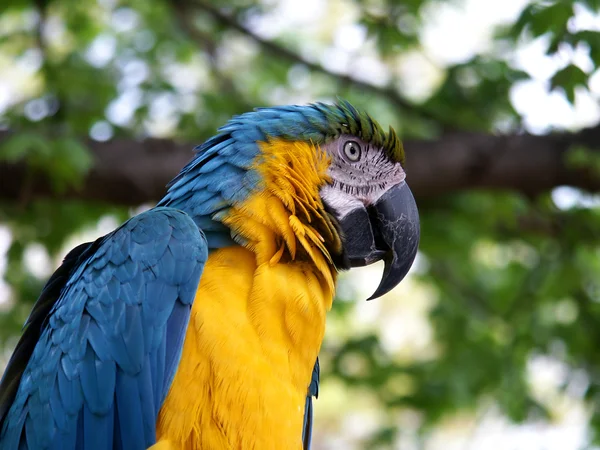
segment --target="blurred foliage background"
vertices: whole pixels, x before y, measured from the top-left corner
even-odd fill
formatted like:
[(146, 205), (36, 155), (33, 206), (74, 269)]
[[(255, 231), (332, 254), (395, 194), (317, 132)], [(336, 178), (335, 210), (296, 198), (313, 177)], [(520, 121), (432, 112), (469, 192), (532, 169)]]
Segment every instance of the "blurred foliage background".
[[(80, 188), (95, 161), (83, 138), (101, 142), (117, 138), (161, 137), (180, 142), (201, 143), (232, 115), (259, 106), (335, 99), (339, 95), (365, 108), (384, 125), (391, 124), (406, 139), (443, 140), (447, 130), (496, 134), (568, 132), (600, 124), (600, 1), (456, 0), (264, 0), (260, 2), (185, 0), (5, 0), (0, 3), (0, 129), (11, 133), (0, 142), (0, 164), (27, 163), (29, 177), (48, 176), (54, 193), (48, 198), (31, 198), (24, 181), (21, 196), (0, 202), (0, 318), (1, 372), (40, 288), (70, 247), (100, 235), (153, 202), (134, 208), (62, 196), (66, 189)], [(418, 198), (422, 220), (422, 241), (418, 261), (407, 282), (379, 302), (363, 302), (377, 281), (378, 270), (366, 269), (342, 278), (322, 353), (322, 388), (316, 406), (315, 449), (592, 449), (600, 436), (600, 197), (561, 185), (534, 197), (514, 190), (483, 190), (474, 188)], [(600, 168), (596, 148), (578, 148), (565, 163)]]

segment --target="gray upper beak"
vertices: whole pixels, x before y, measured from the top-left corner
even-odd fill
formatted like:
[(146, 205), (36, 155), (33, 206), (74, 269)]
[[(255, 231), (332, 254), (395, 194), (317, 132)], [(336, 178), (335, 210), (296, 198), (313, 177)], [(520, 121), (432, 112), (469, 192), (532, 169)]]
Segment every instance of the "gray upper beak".
[(406, 183), (402, 182), (390, 189), (384, 194), (372, 205), (368, 207), (360, 207), (352, 211), (339, 222), (344, 234), (344, 249), (352, 267), (364, 266), (383, 259), (385, 264), (382, 278), (378, 287), (368, 300), (382, 296), (399, 284), (408, 272), (416, 256), (420, 235), (419, 217), (417, 207), (413, 195)]

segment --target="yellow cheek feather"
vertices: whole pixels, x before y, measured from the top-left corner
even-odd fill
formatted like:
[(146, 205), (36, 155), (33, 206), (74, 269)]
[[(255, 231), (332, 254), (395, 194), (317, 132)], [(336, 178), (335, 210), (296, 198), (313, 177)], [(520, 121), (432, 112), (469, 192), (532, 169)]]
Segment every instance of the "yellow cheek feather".
[(242, 204), (232, 208), (223, 221), (245, 244), (212, 252), (205, 267), (197, 293), (179, 367), (160, 413), (157, 431), (160, 449), (301, 449), (304, 404), (313, 368), (324, 335), (326, 311), (331, 307), (334, 292), (335, 272), (328, 249), (339, 251), (341, 244), (335, 229), (324, 209), (319, 196), (319, 189), (327, 180), (327, 157), (317, 148), (307, 143), (292, 143), (279, 140), (261, 144), (261, 155), (255, 164), (264, 181), (261, 190)]

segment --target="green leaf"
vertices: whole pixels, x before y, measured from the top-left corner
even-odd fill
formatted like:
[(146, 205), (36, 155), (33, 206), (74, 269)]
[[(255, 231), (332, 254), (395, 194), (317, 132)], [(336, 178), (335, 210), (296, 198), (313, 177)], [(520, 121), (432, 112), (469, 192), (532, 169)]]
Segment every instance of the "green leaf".
[(580, 0), (580, 3), (588, 7), (591, 11), (591, 12), (596, 13), (600, 12), (600, 0)]
[(571, 38), (571, 42), (576, 45), (580, 43), (586, 44), (589, 48), (589, 54), (595, 66), (596, 67), (600, 67), (600, 32), (588, 30), (576, 32)]
[(60, 138), (52, 142), (53, 154), (53, 158), (44, 161), (43, 166), (45, 172), (48, 176), (57, 192), (63, 192), (69, 187), (76, 187), (81, 183), (88, 170), (92, 167), (93, 161), (91, 156), (87, 148), (77, 140), (72, 138)]
[(51, 146), (48, 139), (36, 133), (30, 132), (23, 132), (11, 136), (4, 142), (0, 146), (0, 160), (4, 160), (10, 162), (15, 162), (27, 158), (48, 158), (51, 154)]
[(600, 148), (595, 150), (582, 145), (574, 145), (569, 148), (565, 154), (565, 163), (570, 167), (577, 170), (588, 170), (600, 177)]
[(527, 29), (534, 38), (548, 33), (552, 33), (559, 36), (563, 35), (567, 30), (567, 23), (573, 14), (573, 9), (571, 1), (559, 0), (541, 3), (535, 2), (526, 6), (513, 26), (510, 33), (515, 38), (519, 36)]
[(572, 64), (560, 70), (551, 78), (551, 90), (561, 88), (565, 93), (569, 101), (573, 104), (575, 99), (575, 91), (577, 87), (582, 87), (587, 88), (588, 75), (581, 69), (577, 66)]

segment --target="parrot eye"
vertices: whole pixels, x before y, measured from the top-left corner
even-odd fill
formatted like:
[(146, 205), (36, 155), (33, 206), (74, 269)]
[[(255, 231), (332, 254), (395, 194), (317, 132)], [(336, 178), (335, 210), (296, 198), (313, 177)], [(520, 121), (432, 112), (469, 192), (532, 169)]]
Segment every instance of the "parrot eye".
[(359, 143), (355, 141), (347, 141), (343, 147), (343, 156), (347, 161), (352, 162), (356, 162), (360, 160), (362, 151)]

